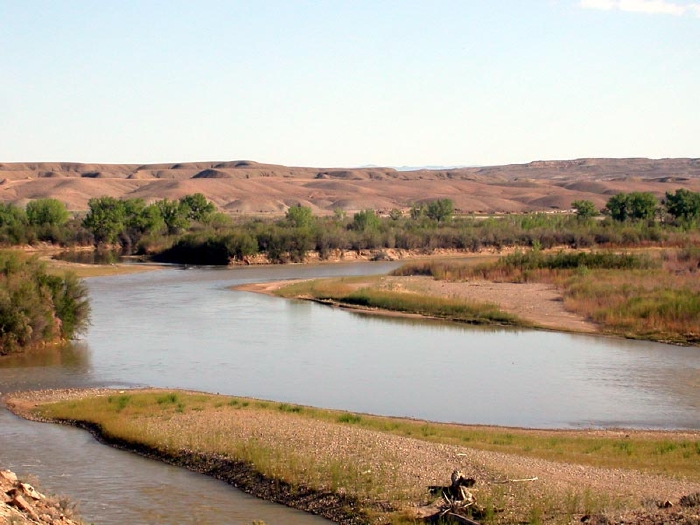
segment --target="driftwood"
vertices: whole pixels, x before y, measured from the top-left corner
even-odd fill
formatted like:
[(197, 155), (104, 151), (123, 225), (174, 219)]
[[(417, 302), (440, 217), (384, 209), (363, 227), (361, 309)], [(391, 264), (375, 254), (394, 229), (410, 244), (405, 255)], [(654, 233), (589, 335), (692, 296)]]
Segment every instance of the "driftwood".
[(476, 503), (474, 496), (468, 489), (476, 484), (475, 479), (465, 477), (462, 472), (455, 470), (451, 476), (451, 484), (448, 486), (429, 486), (428, 489), (431, 494), (442, 496), (442, 502), (435, 513), (425, 518), (427, 523), (448, 522), (470, 525), (480, 525), (470, 517), (470, 512)]

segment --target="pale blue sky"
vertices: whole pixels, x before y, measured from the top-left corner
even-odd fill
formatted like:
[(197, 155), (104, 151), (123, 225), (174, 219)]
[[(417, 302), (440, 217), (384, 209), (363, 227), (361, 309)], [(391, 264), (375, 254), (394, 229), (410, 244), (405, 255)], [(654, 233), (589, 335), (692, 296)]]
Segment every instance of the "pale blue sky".
[(245, 159), (291, 165), (329, 166), (386, 165), (484, 165), (584, 157), (700, 157), (700, 0), (458, 0), (192, 1), (0, 0), (0, 162), (27, 161), (126, 162), (134, 163)]

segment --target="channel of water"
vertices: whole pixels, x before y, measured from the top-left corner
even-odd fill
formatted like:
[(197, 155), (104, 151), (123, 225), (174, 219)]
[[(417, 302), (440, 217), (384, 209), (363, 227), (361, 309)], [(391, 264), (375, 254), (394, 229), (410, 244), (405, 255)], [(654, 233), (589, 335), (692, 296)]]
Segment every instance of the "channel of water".
[[(700, 354), (699, 350), (646, 342), (528, 330), (484, 329), (438, 322), (375, 317), (297, 301), (290, 301), (229, 289), (231, 285), (271, 280), (388, 272), (396, 263), (342, 265), (257, 267), (226, 269), (177, 269), (88, 280), (93, 308), (93, 324), (84, 340), (40, 357), (20, 357), (0, 362), (0, 391), (39, 388), (98, 386), (147, 386), (177, 387), (363, 412), (466, 423), (553, 428), (591, 427), (700, 428)], [(268, 523), (314, 523), (317, 518), (252, 499), (219, 482), (98, 445), (83, 431), (23, 421), (0, 410), (0, 465), (38, 476), (51, 492), (64, 493), (79, 501), (84, 517), (96, 523), (248, 523), (258, 518)], [(167, 514), (175, 499), (182, 504)], [(444, 402), (463, 398), (465, 403)], [(125, 522), (123, 513), (134, 512)]]

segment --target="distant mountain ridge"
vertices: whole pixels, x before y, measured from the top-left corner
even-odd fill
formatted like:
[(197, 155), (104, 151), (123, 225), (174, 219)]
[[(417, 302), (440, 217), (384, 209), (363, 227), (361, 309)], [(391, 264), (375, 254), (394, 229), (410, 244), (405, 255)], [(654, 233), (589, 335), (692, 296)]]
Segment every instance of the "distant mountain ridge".
[(24, 205), (31, 199), (51, 197), (64, 201), (72, 210), (85, 210), (89, 198), (105, 195), (121, 198), (139, 197), (148, 201), (201, 192), (224, 211), (232, 213), (281, 214), (290, 206), (297, 204), (309, 206), (317, 213), (330, 213), (338, 207), (350, 212), (368, 208), (383, 210), (408, 207), (413, 204), (438, 198), (452, 198), (458, 211), (480, 213), (542, 211), (570, 208), (572, 200), (587, 199), (602, 207), (610, 196), (621, 191), (649, 191), (660, 197), (680, 187), (700, 192), (700, 158), (651, 159), (585, 158), (570, 160), (535, 161), (525, 164), (449, 168), (435, 167), (406, 170), (389, 167), (336, 168), (294, 167), (261, 163), (247, 160), (144, 164), (118, 164), (53, 162), (0, 163), (0, 201)]

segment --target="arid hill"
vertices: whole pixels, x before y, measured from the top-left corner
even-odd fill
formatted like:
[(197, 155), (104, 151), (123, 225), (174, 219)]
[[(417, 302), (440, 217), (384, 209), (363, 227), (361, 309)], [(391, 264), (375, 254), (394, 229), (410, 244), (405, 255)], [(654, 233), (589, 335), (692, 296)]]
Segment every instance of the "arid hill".
[(138, 197), (150, 201), (165, 198), (176, 198), (196, 192), (202, 193), (224, 211), (233, 214), (282, 214), (290, 206), (297, 204), (309, 206), (318, 214), (331, 213), (336, 207), (351, 212), (363, 209), (389, 210), (439, 198), (451, 198), (457, 211), (481, 213), (569, 210), (572, 201), (582, 199), (591, 200), (600, 208), (617, 192), (650, 191), (660, 198), (667, 192), (682, 188), (700, 192), (700, 159), (582, 159), (562, 161), (542, 161), (513, 165), (429, 170), (399, 171), (392, 168), (329, 168), (291, 167), (244, 161), (159, 164), (0, 163), (0, 202), (11, 202), (22, 206), (32, 199), (51, 197), (62, 201), (72, 210), (86, 210), (89, 198), (106, 195), (122, 198)]

